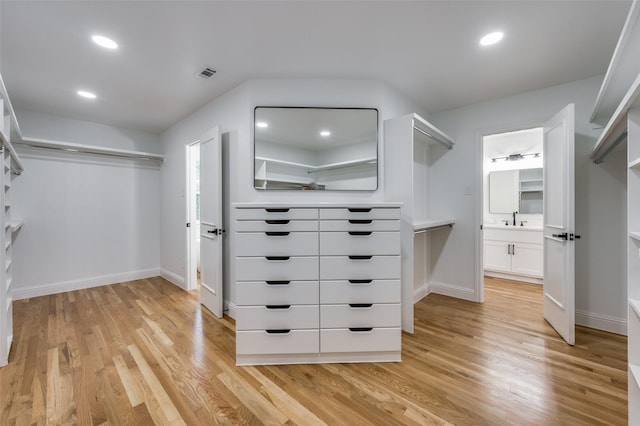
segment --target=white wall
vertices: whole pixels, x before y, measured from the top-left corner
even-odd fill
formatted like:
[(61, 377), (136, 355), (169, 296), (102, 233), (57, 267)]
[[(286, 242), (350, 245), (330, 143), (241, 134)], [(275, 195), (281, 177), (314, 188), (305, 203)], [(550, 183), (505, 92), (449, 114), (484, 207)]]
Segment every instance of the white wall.
[[(472, 299), (480, 297), (474, 285), (480, 278), (480, 259), (477, 253), (481, 236), (479, 225), (482, 200), (479, 196), (482, 179), (480, 144), (482, 135), (538, 126), (569, 103), (576, 103), (576, 231), (584, 237), (576, 243), (576, 306), (578, 322), (622, 332), (626, 316), (625, 237), (625, 163), (621, 158), (610, 157), (604, 164), (595, 165), (588, 157), (597, 137), (602, 130), (587, 122), (602, 79), (597, 77), (430, 115), (430, 120), (457, 141), (455, 148), (433, 166), (430, 188), (431, 195), (430, 216), (435, 217), (456, 217), (456, 223), (448, 239), (434, 242), (442, 247), (432, 272), (434, 281)], [(473, 194), (465, 195), (467, 185), (474, 189)]]
[[(11, 190), (13, 218), (24, 219), (24, 226), (14, 236), (13, 274), (17, 299), (158, 275), (160, 263), (159, 211), (160, 205), (160, 166), (133, 160), (22, 147), (16, 146), (25, 168), (21, 176), (15, 176)], [(23, 134), (28, 136), (118, 148), (158, 151), (160, 138), (150, 134), (18, 110), (17, 115)]]
[[(412, 112), (422, 113), (414, 103), (400, 95), (392, 88), (379, 81), (357, 80), (270, 79), (248, 81), (190, 115), (161, 135), (162, 145), (167, 158), (162, 170), (162, 266), (164, 275), (180, 286), (184, 282), (186, 262), (185, 222), (186, 214), (184, 197), (185, 189), (185, 144), (195, 140), (208, 129), (216, 125), (221, 126), (223, 147), (223, 155), (225, 227), (228, 232), (225, 238), (224, 289), (225, 302), (233, 304), (235, 300), (232, 264), (233, 248), (229, 243), (229, 235), (233, 230), (229, 220), (231, 212), (231, 203), (240, 202), (378, 202), (384, 200), (383, 188), (381, 184), (377, 191), (336, 192), (324, 191), (259, 191), (254, 189), (253, 174), (254, 163), (252, 122), (254, 106), (374, 107), (379, 109), (379, 152), (383, 153), (382, 123), (385, 119)], [(383, 182), (381, 164), (379, 182)]]

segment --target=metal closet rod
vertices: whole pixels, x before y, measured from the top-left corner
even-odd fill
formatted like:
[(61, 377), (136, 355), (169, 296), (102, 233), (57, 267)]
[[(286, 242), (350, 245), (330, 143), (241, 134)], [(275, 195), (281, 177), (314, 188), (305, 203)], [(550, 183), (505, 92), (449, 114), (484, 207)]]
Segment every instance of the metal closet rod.
[(613, 149), (627, 138), (628, 130), (624, 130), (624, 132), (617, 138), (602, 152), (596, 157), (593, 160), (595, 164), (599, 164), (603, 162), (605, 158)]
[(36, 143), (32, 144), (27, 142), (21, 141), (23, 142), (15, 142), (14, 145), (20, 145), (27, 146), (33, 148), (66, 152), (79, 153), (111, 157), (134, 159), (146, 160), (153, 161), (158, 161), (162, 162), (163, 158), (139, 156), (105, 152), (98, 152), (91, 150), (87, 150), (80, 148), (71, 148), (48, 146), (44, 146)]
[(452, 146), (448, 143), (438, 138), (430, 133), (429, 133), (414, 125), (413, 128), (424, 135), (444, 146), (448, 149), (452, 149)]

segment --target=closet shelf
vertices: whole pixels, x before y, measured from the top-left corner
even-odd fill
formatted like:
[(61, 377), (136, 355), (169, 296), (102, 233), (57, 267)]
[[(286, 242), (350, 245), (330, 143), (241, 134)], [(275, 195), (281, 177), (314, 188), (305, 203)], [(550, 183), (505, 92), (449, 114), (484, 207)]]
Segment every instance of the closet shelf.
[(631, 374), (635, 381), (636, 385), (640, 388), (640, 365), (629, 364), (629, 371), (633, 374)]
[[(22, 137), (15, 113), (10, 100), (1, 75), (0, 76), (0, 97), (4, 102), (4, 108), (9, 116), (11, 125), (20, 140)], [(16, 174), (20, 174), (24, 169), (21, 161), (14, 147), (10, 141), (11, 135), (0, 132), (0, 139), (2, 143), (9, 152), (14, 162), (14, 169)]]
[(444, 146), (448, 149), (452, 149), (455, 143), (454, 143), (453, 139), (437, 128), (432, 124), (418, 115), (416, 113), (412, 114), (413, 120), (413, 129), (417, 131), (431, 140), (436, 142), (439, 144)]
[(631, 168), (639, 168), (640, 166), (640, 158), (637, 158), (636, 160), (630, 161), (628, 167)]
[(110, 148), (81, 144), (28, 137), (24, 137), (18, 144), (32, 147), (65, 151), (70, 152), (76, 152), (126, 158), (136, 159), (164, 161), (165, 156), (160, 154), (145, 152)]
[(629, 231), (629, 237), (634, 239), (638, 241), (640, 241), (640, 232)]
[(19, 230), (23, 225), (23, 221), (19, 220), (15, 221), (11, 221), (9, 226), (12, 233), (13, 233)]
[(413, 223), (413, 233), (421, 233), (430, 231), (444, 227), (452, 227), (455, 223), (455, 219), (451, 218), (445, 219), (428, 219), (421, 221)]
[(631, 298), (629, 298), (629, 305), (638, 317), (639, 321), (640, 319), (640, 300)]

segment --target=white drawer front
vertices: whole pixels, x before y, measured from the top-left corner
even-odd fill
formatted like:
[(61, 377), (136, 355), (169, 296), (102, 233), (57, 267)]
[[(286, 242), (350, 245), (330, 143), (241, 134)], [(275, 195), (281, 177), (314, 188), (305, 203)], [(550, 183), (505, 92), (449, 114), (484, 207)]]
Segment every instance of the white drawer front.
[(394, 207), (375, 207), (371, 208), (363, 207), (353, 207), (349, 208), (320, 208), (320, 219), (400, 219), (400, 208)]
[(266, 331), (236, 331), (236, 352), (238, 355), (259, 354), (292, 354), (315, 353), (319, 352), (319, 330), (292, 330), (287, 333), (271, 334)]
[(345, 279), (400, 279), (400, 256), (368, 256), (364, 259), (357, 259), (356, 256), (320, 256), (320, 280)]
[(275, 258), (269, 259), (265, 257), (236, 257), (236, 279), (239, 281), (256, 281), (279, 280), (318, 280), (318, 257), (301, 257)]
[(264, 208), (236, 208), (236, 220), (256, 220), (279, 219), (297, 219), (314, 220), (318, 219), (318, 208), (292, 208), (270, 207), (266, 207)]
[(320, 331), (320, 348), (321, 352), (360, 352), (383, 351), (397, 351), (401, 350), (401, 327), (395, 328), (376, 328), (366, 331), (358, 331), (346, 329), (329, 329)]
[(266, 306), (242, 306), (237, 308), (236, 327), (237, 330), (254, 330), (277, 329), (317, 329), (319, 325), (319, 310), (317, 305), (268, 305)]
[(319, 285), (318, 281), (252, 281), (248, 282), (236, 282), (236, 302), (238, 306), (249, 305), (283, 305), (290, 304), (294, 305), (303, 304), (317, 304), (319, 300)]
[(320, 328), (340, 328), (363, 327), (399, 327), (401, 324), (401, 311), (400, 304), (363, 304), (325, 305), (320, 306)]
[(236, 233), (236, 254), (239, 256), (288, 256), (292, 255), (301, 256), (313, 256), (318, 254), (318, 232), (297, 232), (275, 231), (268, 231), (257, 233)]
[(401, 291), (400, 280), (353, 280), (353, 282), (346, 280), (338, 281), (322, 281), (320, 284), (320, 304), (327, 304), (358, 303), (400, 303), (401, 299)]
[(400, 255), (400, 232), (352, 231), (347, 232), (324, 232), (320, 233), (320, 252), (323, 255), (356, 255), (360, 254), (383, 255)]
[(400, 231), (400, 220), (386, 220), (364, 219), (352, 219), (348, 220), (321, 220), (319, 226), (320, 231)]
[(236, 221), (236, 232), (263, 232), (267, 231), (294, 232), (312, 232), (318, 230), (318, 222), (314, 220), (299, 220), (277, 219), (268, 219), (264, 220), (242, 220)]

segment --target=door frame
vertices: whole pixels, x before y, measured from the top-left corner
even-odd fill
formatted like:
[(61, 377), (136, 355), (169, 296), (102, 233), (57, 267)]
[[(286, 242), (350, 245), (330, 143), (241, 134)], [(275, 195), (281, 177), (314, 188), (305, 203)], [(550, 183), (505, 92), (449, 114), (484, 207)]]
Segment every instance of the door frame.
[(186, 248), (185, 289), (188, 291), (197, 290), (197, 260), (194, 260), (194, 250), (197, 240), (195, 228), (195, 213), (192, 209), (192, 192), (194, 192), (194, 184), (191, 165), (192, 159), (192, 152), (197, 147), (199, 151), (200, 139), (198, 139), (185, 145), (186, 169), (186, 185), (185, 192), (186, 220), (185, 225), (190, 224), (189, 226), (185, 226), (186, 230)]

